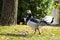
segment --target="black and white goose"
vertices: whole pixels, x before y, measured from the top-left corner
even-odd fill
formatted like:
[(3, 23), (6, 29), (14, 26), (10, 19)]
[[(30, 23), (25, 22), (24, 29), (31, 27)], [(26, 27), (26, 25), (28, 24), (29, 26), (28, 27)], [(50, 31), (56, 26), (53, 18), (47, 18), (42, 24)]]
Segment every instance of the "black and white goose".
[(40, 34), (41, 34), (39, 28), (39, 26), (43, 25), (47, 25), (49, 24), (45, 21), (41, 21), (38, 19), (32, 17), (30, 9), (29, 12), (27, 13), (29, 13), (26, 18), (26, 23), (29, 27), (30, 26), (34, 28), (34, 33), (35, 35), (37, 29), (39, 33)]

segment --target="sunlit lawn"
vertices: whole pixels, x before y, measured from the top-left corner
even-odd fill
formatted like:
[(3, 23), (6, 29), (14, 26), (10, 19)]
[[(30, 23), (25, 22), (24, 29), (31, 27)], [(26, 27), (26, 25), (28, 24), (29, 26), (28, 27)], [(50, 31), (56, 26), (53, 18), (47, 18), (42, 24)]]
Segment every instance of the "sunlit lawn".
[(41, 35), (38, 34), (38, 30), (35, 35), (34, 33), (33, 35), (33, 28), (25, 25), (19, 25), (15, 26), (8, 26), (10, 27), (6, 26), (0, 26), (0, 40), (60, 40), (60, 27), (58, 26), (55, 27), (51, 26), (45, 26), (41, 27), (43, 26), (40, 27), (41, 31)]

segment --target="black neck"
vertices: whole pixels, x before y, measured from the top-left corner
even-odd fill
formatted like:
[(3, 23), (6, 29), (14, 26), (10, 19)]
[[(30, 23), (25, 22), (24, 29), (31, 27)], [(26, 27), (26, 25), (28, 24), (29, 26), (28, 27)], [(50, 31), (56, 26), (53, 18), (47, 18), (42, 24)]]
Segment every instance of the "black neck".
[(54, 18), (53, 17), (51, 23), (53, 23)]
[(29, 19), (30, 19), (32, 15), (30, 14), (28, 14), (26, 20), (27, 23)]

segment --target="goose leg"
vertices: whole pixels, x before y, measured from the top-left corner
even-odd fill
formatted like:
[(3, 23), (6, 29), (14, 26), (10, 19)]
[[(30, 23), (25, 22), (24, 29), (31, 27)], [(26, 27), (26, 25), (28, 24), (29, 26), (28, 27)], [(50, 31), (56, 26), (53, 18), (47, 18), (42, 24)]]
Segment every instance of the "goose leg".
[(37, 29), (39, 33), (39, 36), (41, 34), (39, 28), (37, 26)]
[(34, 32), (35, 35), (37, 29), (35, 27)]

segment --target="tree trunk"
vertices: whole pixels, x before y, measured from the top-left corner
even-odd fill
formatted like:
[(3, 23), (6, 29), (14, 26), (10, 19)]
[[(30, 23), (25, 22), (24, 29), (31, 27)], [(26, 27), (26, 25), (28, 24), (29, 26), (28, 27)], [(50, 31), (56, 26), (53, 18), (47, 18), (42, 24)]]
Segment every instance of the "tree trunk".
[(60, 24), (60, 7), (59, 9), (59, 26)]
[(7, 26), (12, 25), (16, 25), (17, 21), (17, 12), (18, 4), (18, 0), (3, 0), (3, 4), (1, 17), (1, 25), (9, 25)]
[(52, 14), (54, 18), (54, 22), (51, 24), (57, 25), (55, 24), (59, 24), (60, 18), (59, 20), (60, 17), (59, 8), (56, 8), (54, 9)]

